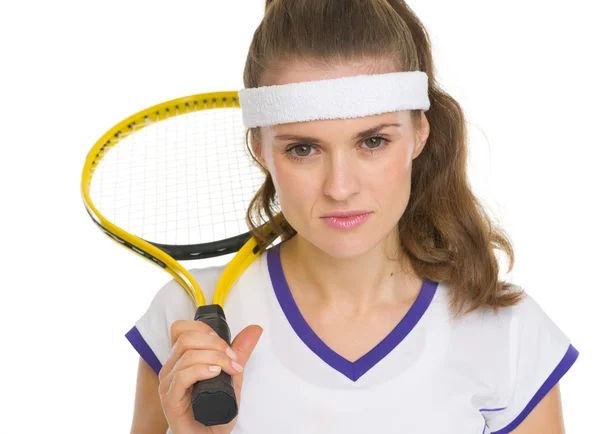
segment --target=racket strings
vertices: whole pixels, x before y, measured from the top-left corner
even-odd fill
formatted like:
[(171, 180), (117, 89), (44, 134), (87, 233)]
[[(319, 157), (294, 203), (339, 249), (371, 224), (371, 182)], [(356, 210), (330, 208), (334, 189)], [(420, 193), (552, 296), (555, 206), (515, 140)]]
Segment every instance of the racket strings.
[(98, 209), (107, 219), (128, 232), (152, 242), (171, 245), (202, 244), (236, 236), (247, 231), (245, 216), (250, 200), (264, 181), (264, 175), (246, 151), (241, 109), (233, 107), (202, 110), (194, 103), (171, 111), (164, 120), (148, 116), (143, 129), (136, 125), (131, 132), (117, 136), (117, 144), (107, 151), (95, 170), (90, 183), (90, 197)]

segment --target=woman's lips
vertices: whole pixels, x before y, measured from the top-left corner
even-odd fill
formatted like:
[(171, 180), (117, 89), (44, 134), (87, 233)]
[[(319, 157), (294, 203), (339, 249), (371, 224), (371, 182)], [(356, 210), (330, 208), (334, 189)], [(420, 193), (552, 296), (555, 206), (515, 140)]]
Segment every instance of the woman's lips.
[(370, 212), (364, 212), (361, 214), (356, 214), (345, 217), (322, 217), (325, 223), (330, 227), (340, 230), (347, 230), (354, 229), (360, 226), (366, 222), (370, 217), (372, 213)]
[(370, 211), (364, 210), (354, 210), (352, 211), (346, 211), (329, 213), (322, 216), (321, 215), (322, 218), (333, 217), (343, 217), (341, 218), (350, 217), (370, 213)]

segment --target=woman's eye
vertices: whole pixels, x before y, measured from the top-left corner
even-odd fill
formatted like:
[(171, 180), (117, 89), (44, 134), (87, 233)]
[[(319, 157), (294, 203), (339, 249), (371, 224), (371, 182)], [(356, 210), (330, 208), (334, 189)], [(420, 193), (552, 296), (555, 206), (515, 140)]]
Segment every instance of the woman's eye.
[[(312, 156), (311, 150), (315, 150), (315, 145), (307, 144), (297, 144), (290, 147), (284, 152), (290, 158), (294, 160), (304, 160)], [(366, 144), (366, 148), (369, 154), (374, 154), (385, 150), (389, 141), (388, 139), (378, 136), (373, 136), (363, 141), (362, 144)]]
[(381, 137), (377, 136), (373, 137), (371, 137), (364, 141), (363, 143), (367, 144), (368, 149), (375, 149), (379, 147), (383, 144), (384, 140), (386, 140)]
[(310, 151), (313, 147), (310, 145), (297, 145), (289, 149), (290, 152), (294, 151), (294, 154), (299, 157), (306, 157), (310, 155)]

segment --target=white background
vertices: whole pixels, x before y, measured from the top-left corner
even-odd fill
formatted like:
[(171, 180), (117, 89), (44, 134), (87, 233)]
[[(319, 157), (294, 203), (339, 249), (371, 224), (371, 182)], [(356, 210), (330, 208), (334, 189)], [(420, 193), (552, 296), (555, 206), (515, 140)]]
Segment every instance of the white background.
[[(95, 227), (85, 211), (80, 194), (80, 176), (86, 153), (103, 133), (120, 120), (151, 105), (190, 94), (243, 88), (242, 73), (249, 42), (263, 15), (263, 1), (122, 1), (82, 2), (58, 0), (5, 2), (0, 7), (1, 141), (0, 168), (2, 267), (0, 306), (1, 358), (0, 433), (42, 432), (85, 433), (128, 432), (131, 423), (138, 355), (123, 336), (144, 311), (158, 288), (171, 278), (168, 274), (113, 243)], [(471, 180), (475, 192), (506, 229), (516, 249), (516, 265), (509, 278), (526, 289), (570, 338), (582, 355), (561, 382), (566, 428), (569, 433), (591, 432), (597, 428), (600, 353), (598, 342), (598, 289), (598, 214), (599, 99), (597, 52), (600, 39), (594, 1), (548, 1), (414, 0), (409, 2), (430, 31), (439, 81), (462, 105), (469, 121)], [(188, 264), (190, 268), (226, 261), (228, 257)]]

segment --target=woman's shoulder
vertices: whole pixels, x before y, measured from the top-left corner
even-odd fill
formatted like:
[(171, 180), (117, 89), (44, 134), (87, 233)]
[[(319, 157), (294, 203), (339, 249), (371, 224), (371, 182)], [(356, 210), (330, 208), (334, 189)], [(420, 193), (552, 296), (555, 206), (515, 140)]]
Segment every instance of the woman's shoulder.
[[(178, 319), (193, 319), (197, 307), (193, 299), (188, 293), (175, 279), (171, 279), (158, 290), (152, 301), (150, 309), (161, 310), (170, 321)], [(205, 300), (206, 304), (211, 304), (218, 283), (225, 270), (229, 265), (231, 261), (221, 264), (202, 267), (187, 268), (187, 270), (195, 281), (197, 282)], [(229, 292), (230, 294), (237, 292), (240, 285), (245, 286), (251, 285), (255, 282), (257, 273), (264, 265), (262, 260), (256, 260), (240, 272)], [(234, 269), (232, 274), (236, 274)]]
[[(178, 320), (193, 320), (197, 308), (196, 303), (188, 293), (173, 277), (160, 287), (154, 295), (142, 316), (135, 322), (134, 327), (125, 335), (140, 354), (153, 368), (157, 372), (167, 359), (171, 346), (170, 330), (173, 323)], [(211, 303), (216, 284), (227, 264), (186, 269), (198, 284), (207, 302)]]
[(468, 358), (474, 365), (483, 366), (489, 365), (490, 360), (497, 360), (505, 358), (510, 352), (516, 336), (516, 332), (523, 319), (539, 313), (541, 309), (531, 295), (526, 293), (518, 304), (494, 309), (490, 307), (481, 307), (455, 317), (450, 305), (451, 297), (451, 288), (444, 282), (440, 282), (434, 302), (435, 315), (431, 315), (435, 332), (446, 337), (449, 352), (459, 359)]
[[(159, 288), (154, 297), (152, 304), (160, 305), (169, 310), (182, 319), (188, 319), (190, 311), (192, 319), (195, 311), (195, 304), (193, 299), (183, 287), (173, 278)], [(204, 267), (188, 268), (187, 270), (195, 281), (197, 282), (202, 292), (207, 303), (210, 303), (217, 283), (227, 264)], [(185, 313), (184, 315), (177, 315), (176, 312)]]
[(544, 360), (547, 374), (558, 365), (563, 357), (571, 357), (577, 351), (571, 348), (570, 338), (546, 311), (531, 293), (524, 291), (523, 296), (516, 304), (496, 309), (486, 307), (477, 309), (457, 319), (445, 323), (448, 327), (444, 330), (447, 334), (449, 351), (459, 360), (468, 360), (474, 370), (488, 371), (497, 376), (500, 371), (508, 373), (507, 369), (514, 369), (515, 365), (526, 360)]
[(488, 424), (493, 431), (498, 430), (517, 418), (519, 414), (526, 416), (531, 409), (565, 374), (578, 358), (579, 352), (571, 342), (570, 337), (547, 312), (531, 293), (524, 292), (520, 301), (513, 305), (500, 308), (495, 313), (492, 308), (481, 309), (470, 313), (456, 335), (461, 344), (453, 353), (456, 359), (469, 364), (469, 371), (477, 380), (478, 388), (473, 399), (480, 409), (496, 409), (483, 412)]
[(457, 319), (450, 319), (452, 315), (450, 307), (451, 289), (443, 280), (438, 287), (437, 302), (446, 314), (447, 320), (454, 328), (468, 330), (479, 334), (486, 333), (507, 333), (511, 327), (515, 327), (524, 321), (535, 322), (536, 320), (543, 321), (550, 320), (544, 310), (532, 295), (528, 292), (524, 290), (520, 300), (515, 304), (508, 306), (494, 308), (486, 306), (480, 307), (470, 312), (461, 314)]

